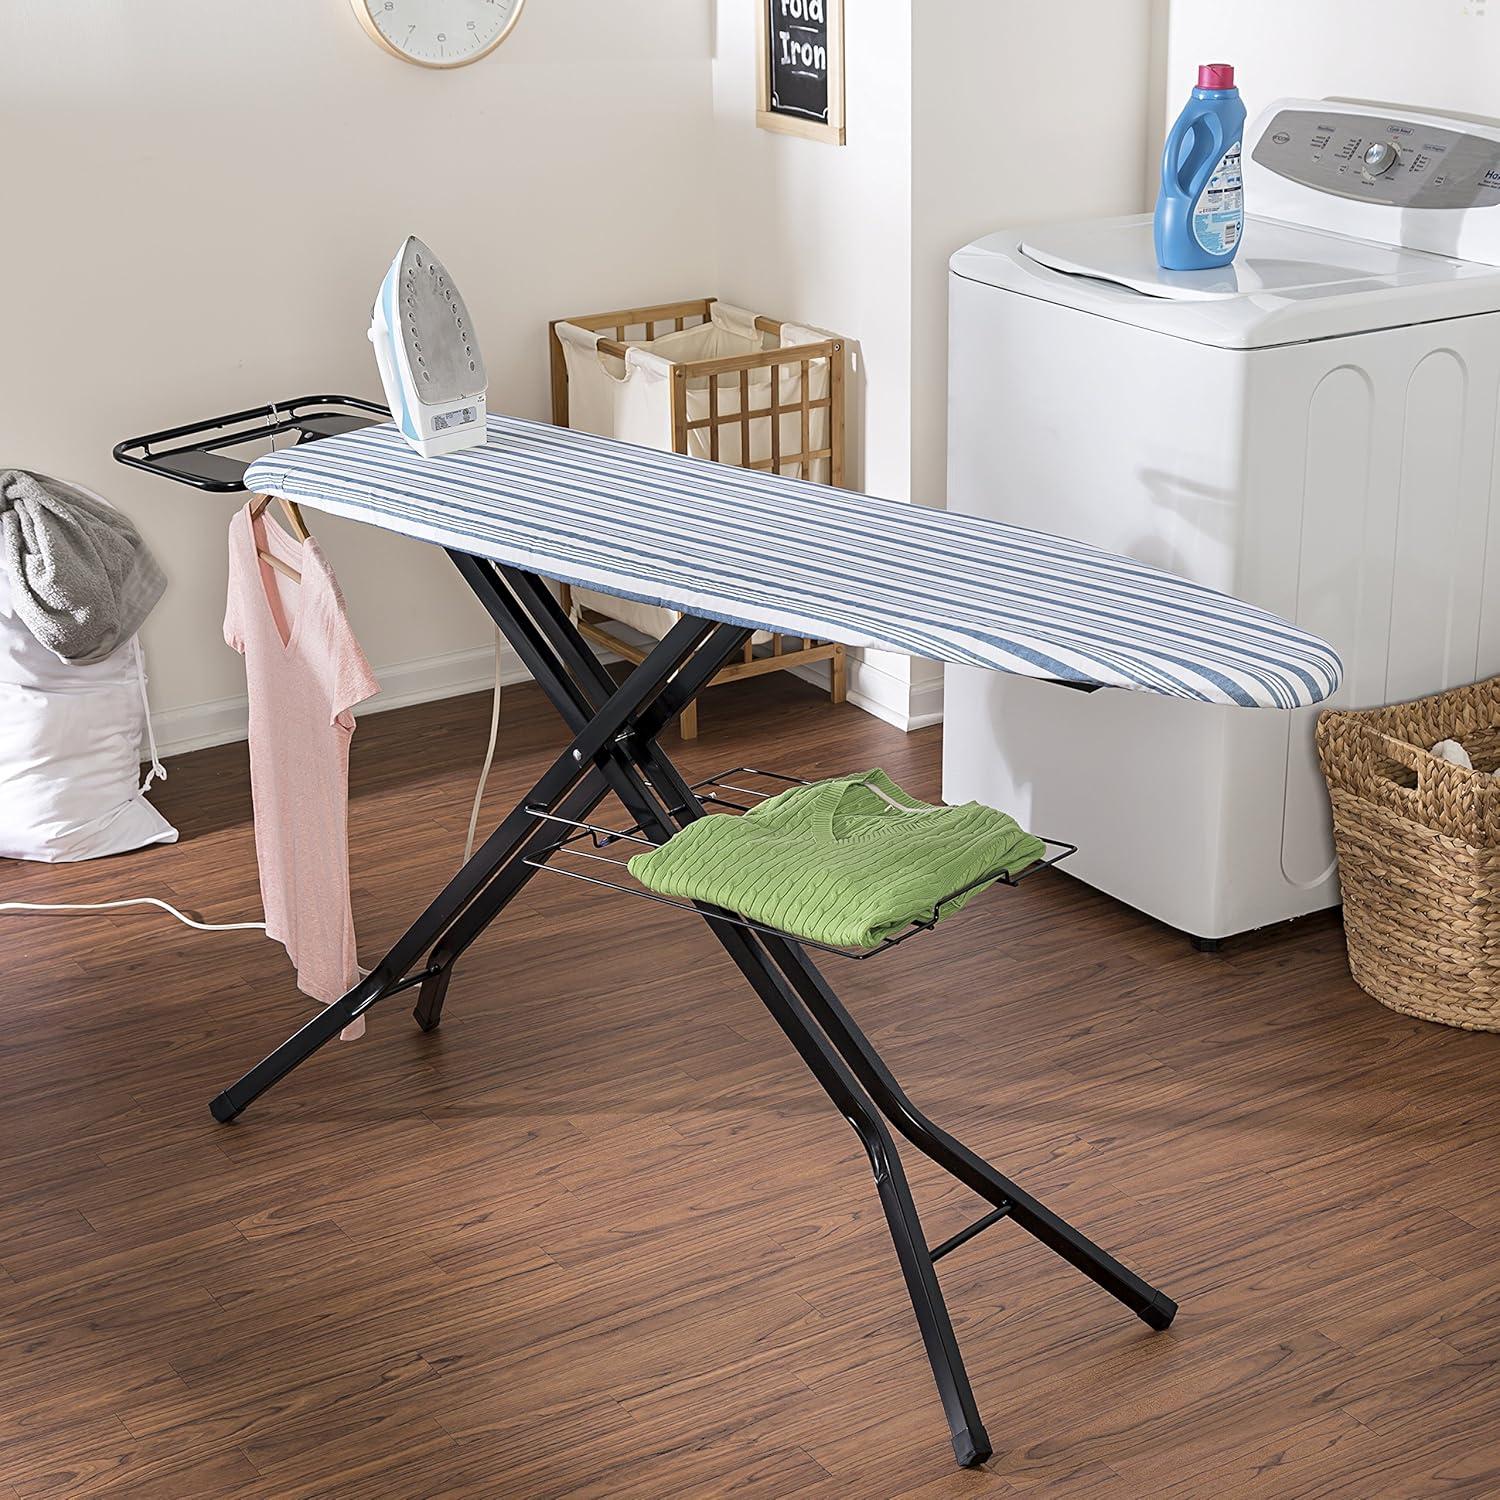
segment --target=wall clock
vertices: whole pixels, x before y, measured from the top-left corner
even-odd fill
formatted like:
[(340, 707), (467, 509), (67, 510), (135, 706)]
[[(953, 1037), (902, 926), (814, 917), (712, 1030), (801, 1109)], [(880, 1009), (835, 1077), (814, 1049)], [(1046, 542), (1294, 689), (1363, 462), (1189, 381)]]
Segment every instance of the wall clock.
[(432, 68), (452, 68), (469, 64), (489, 54), (508, 36), (518, 18), (526, 0), (351, 0), (352, 9), (368, 34), (389, 53), (405, 61)]

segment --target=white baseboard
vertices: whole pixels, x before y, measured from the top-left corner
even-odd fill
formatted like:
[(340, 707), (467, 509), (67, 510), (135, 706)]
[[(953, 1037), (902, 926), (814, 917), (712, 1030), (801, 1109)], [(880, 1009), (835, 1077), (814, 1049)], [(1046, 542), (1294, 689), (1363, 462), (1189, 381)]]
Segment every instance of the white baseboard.
[(915, 729), (924, 729), (931, 724), (942, 724), (942, 687), (938, 691), (938, 705), (923, 707), (914, 698), (910, 708), (894, 708), (876, 697), (868, 697), (857, 688), (849, 687), (849, 702), (861, 709), (908, 733)]
[[(494, 681), (493, 648), (483, 647), (375, 668), (375, 675), (382, 685), (380, 693), (357, 709), (358, 716), (487, 689)], [(164, 758), (215, 745), (245, 740), (248, 732), (248, 699), (242, 696), (153, 713), (152, 721), (159, 752)], [(529, 680), (529, 674), (508, 646), (502, 658), (501, 681), (506, 684)]]
[[(861, 709), (906, 733), (943, 721), (943, 683), (940, 671), (935, 679), (907, 682), (875, 668), (860, 659), (858, 653), (851, 652), (848, 663), (849, 682), (848, 700)], [(826, 690), (829, 670), (826, 663), (813, 663), (794, 670), (794, 674)]]
[(933, 703), (931, 689), (919, 689), (911, 694), (909, 707), (896, 707), (851, 687), (848, 700), (865, 711), (908, 733), (943, 721), (942, 691), (939, 683)]

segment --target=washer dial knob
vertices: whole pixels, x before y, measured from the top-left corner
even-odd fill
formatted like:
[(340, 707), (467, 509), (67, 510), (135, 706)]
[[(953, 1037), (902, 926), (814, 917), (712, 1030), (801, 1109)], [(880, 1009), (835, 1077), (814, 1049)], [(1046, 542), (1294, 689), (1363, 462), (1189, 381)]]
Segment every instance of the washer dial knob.
[(1371, 144), (1364, 153), (1363, 160), (1365, 168), (1370, 175), (1378, 177), (1389, 171), (1399, 160), (1399, 149), (1388, 142), (1378, 141)]

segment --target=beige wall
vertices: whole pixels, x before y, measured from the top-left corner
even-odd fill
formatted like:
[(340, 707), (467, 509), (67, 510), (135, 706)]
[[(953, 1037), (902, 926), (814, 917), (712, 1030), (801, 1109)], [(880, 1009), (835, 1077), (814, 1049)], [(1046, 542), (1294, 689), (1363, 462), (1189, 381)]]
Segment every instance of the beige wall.
[[(288, 394), (328, 390), (380, 396), (366, 331), (373, 294), (403, 234), (418, 232), (438, 250), (462, 286), (484, 341), (493, 409), (545, 416), (547, 317), (699, 292), (714, 250), (694, 188), (708, 175), (709, 23), (703, 0), (532, 0), (510, 39), (486, 61), (445, 74), (394, 61), (365, 38), (345, 0), (8, 0), (0, 26), (0, 174), (9, 219), (3, 245), (6, 360), (0, 366), (0, 462), (59, 474), (103, 491), (135, 516), (172, 580), (145, 633), (158, 724), (176, 746), (232, 736), (243, 723), (241, 662), (222, 644), (224, 526), (232, 505), (115, 465), (109, 450), (123, 436)], [(488, 680), (489, 625), (434, 549), (327, 517), (315, 523), (343, 583), (356, 629), (390, 695), (410, 696)]]

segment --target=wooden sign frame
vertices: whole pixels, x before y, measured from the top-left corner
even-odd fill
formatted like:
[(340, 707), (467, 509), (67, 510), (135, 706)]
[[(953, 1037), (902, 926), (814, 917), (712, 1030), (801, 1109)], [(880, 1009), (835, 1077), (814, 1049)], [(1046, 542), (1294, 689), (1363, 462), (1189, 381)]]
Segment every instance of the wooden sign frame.
[(841, 146), (845, 144), (844, 0), (823, 0), (827, 17), (828, 73), (828, 118), (826, 123), (797, 115), (778, 112), (772, 107), (770, 57), (772, 12), (780, 0), (754, 0), (757, 13), (757, 101), (756, 122), (759, 128)]

